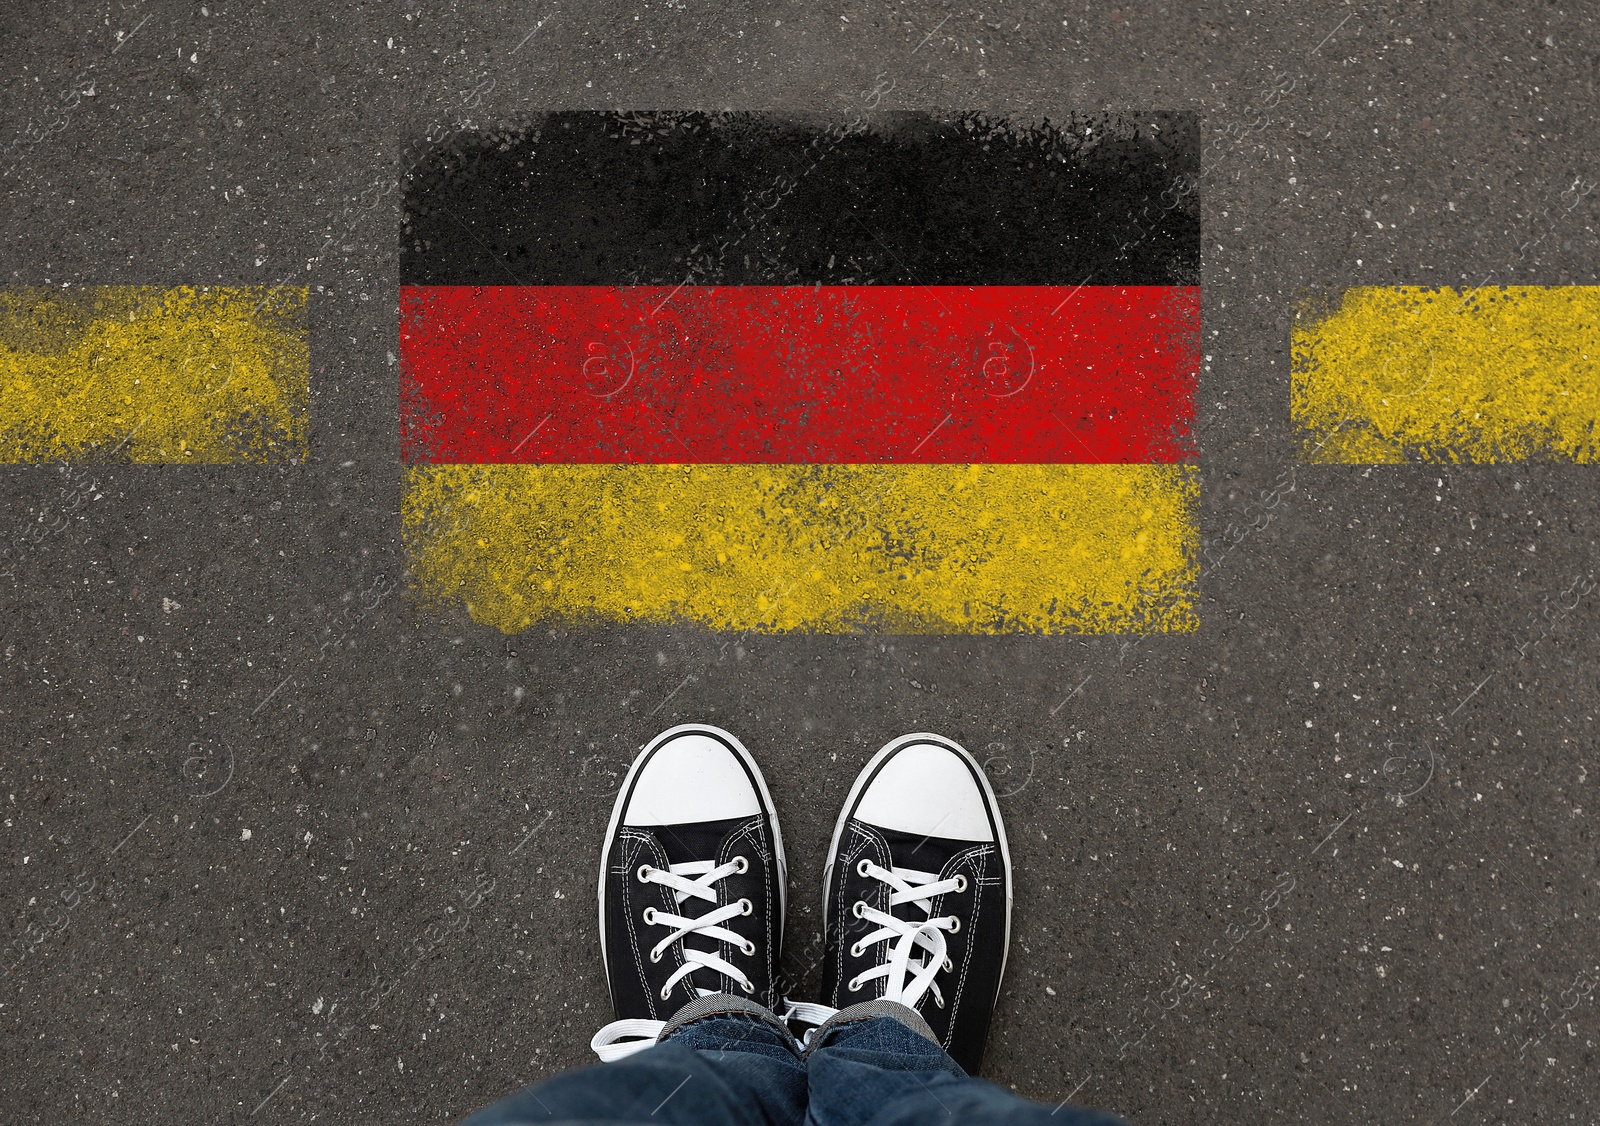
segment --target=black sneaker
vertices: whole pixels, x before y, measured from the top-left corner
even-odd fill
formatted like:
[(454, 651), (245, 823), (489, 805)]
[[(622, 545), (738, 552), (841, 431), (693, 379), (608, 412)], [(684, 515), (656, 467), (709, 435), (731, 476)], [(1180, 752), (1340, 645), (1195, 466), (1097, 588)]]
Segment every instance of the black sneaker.
[(836, 1010), (870, 1000), (892, 1001), (916, 1010), (936, 1040), (969, 1075), (978, 1071), (1007, 956), (1011, 901), (1011, 869), (1004, 828), (993, 792), (973, 756), (949, 739), (926, 733), (903, 736), (884, 747), (861, 772), (838, 820), (828, 858), (824, 887), (825, 966), (823, 975), (824, 1003)]
[(590, 1044), (603, 1060), (617, 1059), (653, 1044), (670, 1016), (699, 997), (727, 993), (769, 1005), (774, 1001), (784, 920), (786, 866), (777, 818), (764, 779), (748, 751), (728, 731), (690, 723), (662, 732), (643, 749), (624, 779), (615, 804), (603, 851), (599, 884), (599, 921), (602, 950), (616, 1021), (602, 1029)]

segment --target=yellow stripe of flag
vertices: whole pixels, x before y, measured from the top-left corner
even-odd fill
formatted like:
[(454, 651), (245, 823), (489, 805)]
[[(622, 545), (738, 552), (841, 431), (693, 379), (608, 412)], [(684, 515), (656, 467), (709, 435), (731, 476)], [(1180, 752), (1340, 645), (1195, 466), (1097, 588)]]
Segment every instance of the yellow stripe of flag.
[(304, 287), (159, 287), (102, 286), (66, 289), (31, 287), (0, 289), (0, 464), (113, 458), (138, 463), (199, 464), (303, 461), (307, 454), (309, 387), (307, 291)]
[(425, 465), (408, 469), (401, 511), (413, 580), (423, 601), (464, 601), (473, 618), (510, 634), (538, 621), (692, 623), (716, 630), (997, 634), (1193, 630), (1198, 482), (1196, 467), (1180, 465)]
[(1303, 311), (1292, 335), (1292, 417), (1301, 430), (1303, 460), (1316, 463), (1490, 463), (1532, 460), (1590, 463), (1600, 460), (1596, 429), (1600, 416), (1600, 287), (1498, 287), (1463, 291), (1414, 287), (1347, 289), (1336, 307)]

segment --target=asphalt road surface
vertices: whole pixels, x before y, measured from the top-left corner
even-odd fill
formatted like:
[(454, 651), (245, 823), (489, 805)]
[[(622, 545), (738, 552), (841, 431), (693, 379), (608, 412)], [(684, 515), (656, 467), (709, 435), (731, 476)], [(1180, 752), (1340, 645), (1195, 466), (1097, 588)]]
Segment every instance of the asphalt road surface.
[[(1063, 5), (580, 3), (440, 4), (10, 3), (2, 24), (0, 275), (6, 285), (310, 285), (311, 455), (303, 465), (0, 467), (0, 513), (9, 531), (82, 496), (63, 527), (9, 545), (0, 591), (0, 888), (10, 969), (0, 987), (0, 1102), (6, 1122), (447, 1122), (551, 1070), (589, 1062), (588, 1037), (610, 1016), (595, 936), (593, 867), (614, 790), (638, 746), (668, 724), (701, 719), (732, 729), (759, 755), (785, 821), (793, 888), (784, 959), (803, 997), (819, 977), (821, 858), (838, 806), (862, 762), (899, 732), (939, 730), (979, 753), (1002, 798), (1017, 868), (1017, 927), (984, 1071), (1033, 1098), (1101, 1106), (1138, 1122), (1593, 1122), (1598, 1104), (1596, 599), (1541, 617), (1599, 563), (1591, 465), (1305, 466), (1289, 415), (1289, 333), (1298, 303), (1354, 285), (1595, 284), (1596, 197), (1564, 206), (1595, 173), (1597, 29), (1581, 3)], [(1203, 535), (1231, 543), (1201, 583), (1198, 632), (1135, 637), (719, 636), (681, 627), (496, 630), (410, 602), (400, 533), (397, 375), (398, 177), (424, 137), (520, 122), (549, 109), (727, 108), (850, 114), (873, 96), (880, 109), (974, 109), (1027, 120), (1105, 109), (1196, 111), (1204, 124), (1203, 375), (1197, 410)]]

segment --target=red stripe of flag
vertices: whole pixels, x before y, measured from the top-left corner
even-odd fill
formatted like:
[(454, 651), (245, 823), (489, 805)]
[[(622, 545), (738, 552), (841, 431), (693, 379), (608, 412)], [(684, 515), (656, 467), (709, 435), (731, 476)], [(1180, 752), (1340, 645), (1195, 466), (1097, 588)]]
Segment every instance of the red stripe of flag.
[(402, 286), (403, 452), (408, 461), (444, 463), (1006, 463), (1177, 462), (1194, 457), (1189, 433), (1199, 362), (1199, 287), (1129, 286), (633, 286)]

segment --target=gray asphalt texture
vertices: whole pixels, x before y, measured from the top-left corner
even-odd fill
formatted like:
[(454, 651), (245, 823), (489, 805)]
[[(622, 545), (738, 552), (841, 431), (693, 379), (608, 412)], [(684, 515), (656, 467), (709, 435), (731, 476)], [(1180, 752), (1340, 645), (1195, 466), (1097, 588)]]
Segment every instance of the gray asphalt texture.
[[(589, 1062), (588, 1037), (610, 1016), (596, 942), (593, 871), (613, 792), (638, 746), (670, 723), (705, 720), (735, 731), (762, 761), (790, 842), (792, 896), (785, 957), (803, 998), (816, 986), (822, 849), (854, 773), (883, 742), (907, 730), (940, 730), (981, 756), (1001, 793), (1017, 867), (1015, 936), (985, 1071), (1034, 1099), (1086, 1103), (1152, 1122), (1594, 1122), (1600, 1102), (1597, 912), (1596, 602), (1538, 616), (1599, 564), (1592, 466), (1302, 467), (1288, 413), (1289, 331), (1297, 302), (1353, 284), (1595, 284), (1597, 195), (1568, 210), (1575, 180), (1596, 180), (1595, 11), (1577, 3), (1069, 5), (587, 4), (10, 3), (1, 24), (0, 278), (7, 284), (310, 284), (314, 425), (309, 464), (264, 468), (0, 468), (0, 511), (8, 530), (90, 487), (63, 530), (10, 550), (15, 580), (0, 579), (0, 857), (6, 942), (51, 931), (0, 983), (0, 1118), (7, 1122), (447, 1122), (550, 1071)], [(1076, 109), (1195, 109), (1206, 125), (1202, 534), (1232, 547), (1204, 577), (1201, 630), (1190, 636), (1010, 638), (719, 636), (679, 629), (497, 633), (408, 604), (397, 512), (396, 178), (416, 138), (562, 108), (857, 109), (876, 93), (882, 109), (948, 108), (1056, 118)], [(81, 75), (96, 91), (62, 110)]]

